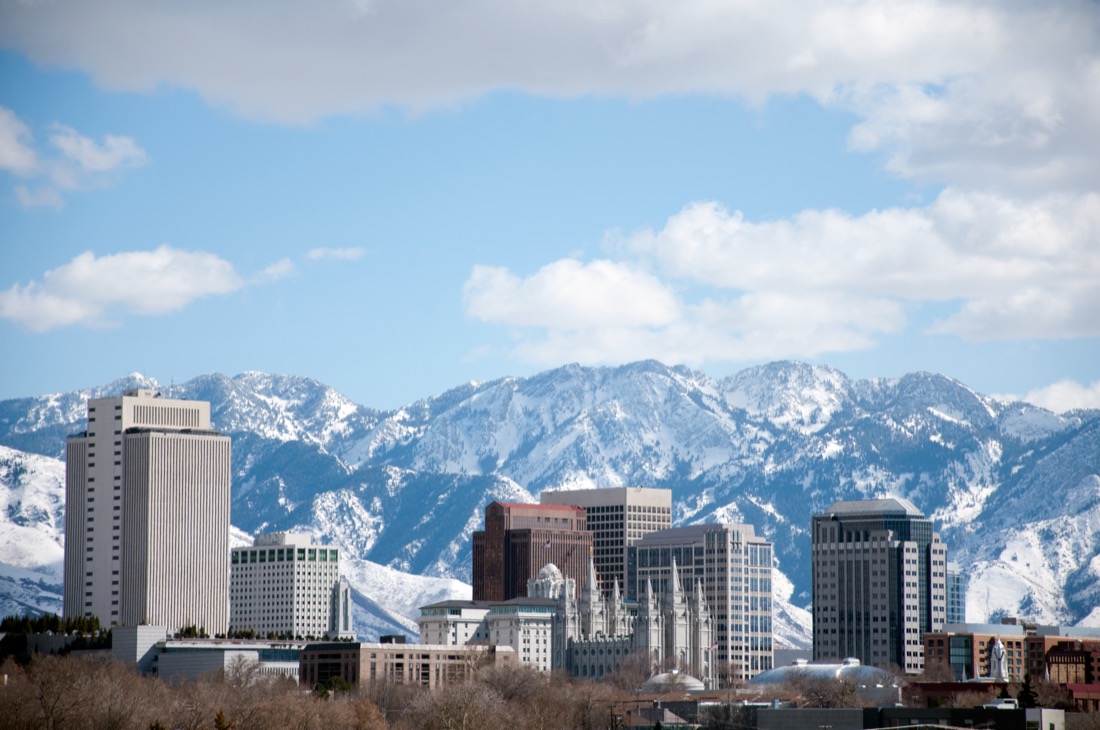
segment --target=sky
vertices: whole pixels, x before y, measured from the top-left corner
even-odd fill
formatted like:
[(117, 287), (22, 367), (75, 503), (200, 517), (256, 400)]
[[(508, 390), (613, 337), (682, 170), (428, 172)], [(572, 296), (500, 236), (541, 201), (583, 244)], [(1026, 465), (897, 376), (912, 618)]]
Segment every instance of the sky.
[(1094, 2), (918, 1), (788, 2), (665, 0), (378, 0), (151, 3), (132, 0), (0, 0), (0, 399), (97, 386), (136, 371), (170, 384), (208, 373), (268, 372), (314, 377), (368, 407), (392, 409), (467, 382), (526, 375), (570, 363), (615, 365), (647, 358), (691, 366), (717, 378), (772, 360), (789, 359), (836, 367), (855, 379), (940, 371), (983, 393), (1027, 400), (1056, 411), (1100, 406), (1100, 5)]

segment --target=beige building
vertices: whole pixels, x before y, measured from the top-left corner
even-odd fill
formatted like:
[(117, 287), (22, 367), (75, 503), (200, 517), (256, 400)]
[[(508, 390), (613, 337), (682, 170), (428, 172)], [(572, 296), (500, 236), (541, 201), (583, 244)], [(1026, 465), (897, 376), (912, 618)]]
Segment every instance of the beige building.
[[(610, 597), (615, 579), (628, 598), (637, 600), (644, 585), (635, 585), (635, 575), (629, 563), (629, 548), (648, 533), (671, 527), (671, 490), (636, 487), (611, 488), (541, 492), (540, 499), (542, 504), (581, 506), (587, 511), (587, 528), (593, 535), (593, 557), (601, 592)], [(577, 581), (579, 587), (583, 588), (583, 576), (570, 573), (563, 564), (559, 564), (566, 576)]]
[(230, 591), (230, 631), (253, 631), (260, 636), (272, 634), (281, 636), (319, 638), (352, 638), (350, 586), (341, 579), (339, 571), (339, 549), (330, 546), (314, 544), (309, 535), (294, 533), (272, 533), (256, 537), (253, 546), (233, 548), (231, 552)]
[(333, 642), (307, 645), (300, 653), (299, 682), (306, 687), (311, 687), (337, 676), (353, 685), (366, 686), (375, 682), (416, 685), (432, 688), (469, 679), (479, 668), (490, 665), (517, 665), (517, 659), (513, 648), (487, 645), (447, 646), (421, 644)]
[(97, 617), (104, 626), (153, 624), (175, 629), (192, 625), (213, 634), (226, 632), (228, 623), (230, 483), (230, 439), (212, 430), (208, 402), (162, 399), (154, 391), (134, 390), (117, 397), (88, 400), (87, 431), (70, 437), (66, 445), (66, 521), (63, 612), (67, 617)]

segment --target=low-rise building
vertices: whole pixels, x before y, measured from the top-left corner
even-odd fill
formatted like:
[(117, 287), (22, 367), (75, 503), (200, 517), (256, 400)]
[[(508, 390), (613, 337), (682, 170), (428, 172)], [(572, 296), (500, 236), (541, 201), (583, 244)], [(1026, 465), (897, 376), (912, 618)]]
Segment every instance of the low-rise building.
[(1027, 674), (1035, 678), (1047, 677), (1062, 684), (1077, 683), (1087, 684), (1099, 681), (1096, 660), (1088, 657), (1091, 650), (1100, 649), (1100, 629), (1076, 627), (1045, 626), (1009, 618), (998, 624), (948, 624), (940, 631), (928, 633), (924, 636), (925, 655), (932, 663), (949, 667), (956, 680), (963, 681), (984, 678), (1001, 681), (1022, 681)]
[(311, 643), (301, 651), (299, 672), (300, 682), (303, 686), (311, 687), (337, 676), (352, 685), (365, 686), (375, 682), (416, 685), (432, 688), (469, 679), (481, 667), (495, 665), (515, 666), (518, 662), (515, 651), (510, 647), (498, 647), (490, 645), (445, 646), (422, 644), (392, 644), (345, 642)]

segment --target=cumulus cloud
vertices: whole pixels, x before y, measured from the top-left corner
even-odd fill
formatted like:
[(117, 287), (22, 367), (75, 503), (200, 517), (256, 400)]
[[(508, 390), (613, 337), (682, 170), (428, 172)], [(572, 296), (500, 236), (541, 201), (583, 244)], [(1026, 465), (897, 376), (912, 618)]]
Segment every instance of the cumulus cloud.
[(213, 253), (184, 251), (163, 245), (154, 250), (129, 252), (99, 256), (87, 251), (61, 267), (45, 272), (41, 281), (15, 285), (0, 294), (0, 316), (34, 331), (43, 331), (73, 325), (100, 327), (116, 325), (117, 314), (160, 315), (180, 310), (197, 299), (231, 292), (242, 287), (243, 283), (231, 264)]
[(915, 311), (930, 303), (954, 310), (930, 329), (973, 341), (1100, 336), (1100, 194), (1053, 195), (1031, 202), (948, 189), (926, 208), (879, 210), (856, 216), (833, 210), (809, 210), (784, 220), (754, 222), (715, 203), (690, 204), (657, 231), (642, 231), (613, 244), (621, 260), (584, 264), (571, 259), (554, 262), (526, 279), (504, 269), (478, 266), (464, 285), (468, 316), (519, 329), (517, 353), (533, 361), (616, 361), (628, 357), (651, 357), (692, 363), (789, 357), (805, 358), (871, 348), (884, 336), (905, 330)]
[(88, 173), (105, 173), (128, 167), (140, 166), (147, 162), (147, 155), (131, 138), (114, 135), (106, 135), (100, 144), (70, 128), (60, 124), (54, 124), (54, 133), (50, 139), (52, 145), (58, 149), (82, 171)]
[(266, 267), (255, 275), (252, 279), (252, 283), (261, 284), (272, 283), (295, 275), (297, 271), (296, 267), (292, 261), (288, 258), (283, 258)]
[(22, 178), (36, 180), (33, 187), (22, 182), (13, 187), (17, 199), (24, 208), (43, 207), (61, 208), (63, 204), (62, 192), (95, 187), (105, 184), (117, 170), (145, 165), (149, 159), (144, 150), (129, 137), (106, 134), (99, 143), (64, 125), (54, 123), (49, 141), (56, 154), (44, 155), (35, 149), (30, 129), (10, 110), (0, 106), (0, 169)]
[(606, 326), (644, 327), (665, 325), (677, 318), (678, 305), (675, 295), (652, 276), (626, 265), (608, 261), (596, 261), (586, 265), (570, 258), (548, 264), (530, 277), (522, 279), (499, 267), (476, 266), (464, 286), (466, 310), (469, 315), (482, 320), (511, 325), (552, 327), (558, 329), (570, 329)]
[(1076, 409), (1100, 409), (1100, 381), (1095, 381), (1088, 385), (1083, 385), (1073, 380), (1066, 379), (1032, 391), (1019, 399), (1037, 405), (1057, 413), (1063, 413)]
[(260, 15), (250, 6), (205, 2), (174, 4), (113, 0), (92, 4), (61, 0), (49, 3), (7, 3), (0, 7), (0, 43), (44, 62), (88, 70), (107, 89), (147, 90), (164, 83), (194, 89), (211, 101), (251, 117), (293, 123), (391, 105), (417, 110), (449, 105), (502, 88), (558, 97), (605, 95), (645, 99), (667, 94), (708, 93), (763, 102), (772, 95), (804, 94), (859, 117), (850, 137), (853, 148), (885, 151), (895, 172), (924, 180), (1022, 190), (1094, 188), (1100, 175), (1100, 98), (1088, 92), (1100, 79), (1100, 14), (1088, 0), (1047, 3), (927, 0), (861, 0), (844, 4), (796, 0), (783, 3), (633, 0), (505, 2), (501, 0), (374, 0), (367, 2), (270, 3)]
[(334, 248), (319, 247), (311, 249), (307, 254), (307, 258), (311, 260), (355, 260), (361, 258), (365, 253), (365, 249), (360, 247)]
[(38, 167), (38, 160), (33, 145), (32, 137), (29, 128), (10, 110), (0, 106), (0, 169), (9, 172), (19, 175), (28, 175), (34, 172)]

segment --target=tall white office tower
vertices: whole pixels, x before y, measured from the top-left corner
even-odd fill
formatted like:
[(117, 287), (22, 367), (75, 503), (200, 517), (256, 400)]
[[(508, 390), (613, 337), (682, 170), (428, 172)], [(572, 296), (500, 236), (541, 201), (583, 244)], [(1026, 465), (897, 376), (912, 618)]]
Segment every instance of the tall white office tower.
[(253, 631), (262, 636), (271, 635), (310, 638), (354, 638), (351, 620), (350, 586), (339, 574), (339, 552), (337, 548), (313, 543), (310, 535), (298, 533), (271, 533), (255, 537), (254, 546), (232, 548), (231, 553), (230, 594), (230, 631)]
[(162, 399), (152, 390), (132, 390), (122, 396), (89, 400), (87, 430), (68, 439), (66, 447), (66, 526), (63, 613), (68, 617), (97, 617), (104, 626), (149, 624), (176, 630), (190, 625), (215, 635), (228, 629), (229, 543), (231, 466), (229, 438), (212, 431), (209, 402)]

